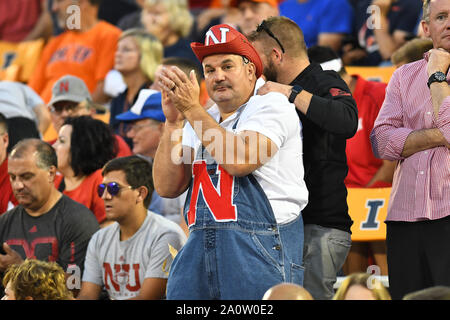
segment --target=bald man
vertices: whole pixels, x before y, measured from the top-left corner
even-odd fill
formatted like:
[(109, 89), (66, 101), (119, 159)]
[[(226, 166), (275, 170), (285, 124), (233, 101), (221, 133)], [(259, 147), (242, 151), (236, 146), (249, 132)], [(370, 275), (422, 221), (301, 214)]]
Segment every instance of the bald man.
[(274, 286), (267, 290), (262, 299), (263, 300), (314, 300), (310, 293), (303, 287), (293, 283), (281, 283)]

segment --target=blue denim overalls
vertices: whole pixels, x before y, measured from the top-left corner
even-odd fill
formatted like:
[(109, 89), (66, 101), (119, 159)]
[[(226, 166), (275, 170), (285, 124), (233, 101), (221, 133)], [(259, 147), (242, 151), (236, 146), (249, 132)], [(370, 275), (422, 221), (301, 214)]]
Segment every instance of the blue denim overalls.
[[(184, 215), (189, 226), (190, 234), (187, 242), (177, 255), (172, 263), (167, 285), (167, 299), (176, 300), (238, 299), (261, 300), (265, 292), (271, 287), (282, 282), (291, 282), (302, 285), (303, 277), (302, 257), (303, 253), (303, 223), (301, 214), (294, 220), (282, 225), (277, 224), (270, 203), (260, 185), (252, 174), (242, 177), (232, 177), (212, 159), (203, 146), (200, 146), (193, 167), (193, 178), (186, 199)], [(196, 181), (201, 174), (212, 182), (216, 196), (224, 197), (224, 183), (232, 187), (232, 206), (224, 206), (235, 212), (229, 212), (224, 215), (212, 213), (210, 207), (214, 208), (214, 204), (204, 196), (207, 192), (206, 183), (195, 189)], [(237, 126), (237, 120), (233, 127)], [(219, 207), (219, 211), (224, 209)]]

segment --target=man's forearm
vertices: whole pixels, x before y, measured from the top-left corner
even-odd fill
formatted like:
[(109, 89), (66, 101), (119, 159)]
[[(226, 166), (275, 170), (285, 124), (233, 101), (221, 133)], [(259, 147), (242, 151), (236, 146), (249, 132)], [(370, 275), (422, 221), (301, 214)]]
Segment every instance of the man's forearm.
[(392, 183), (393, 177), (393, 176), (397, 162), (398, 161), (394, 161), (384, 160), (382, 165), (375, 174), (369, 182), (365, 187), (369, 187), (373, 186), (376, 182)]
[(446, 140), (438, 128), (428, 129), (418, 130), (411, 132), (408, 136), (405, 142), (401, 156), (406, 158), (410, 156), (415, 153), (436, 147), (442, 146), (446, 146)]
[(438, 116), (438, 115), (445, 98), (447, 98), (450, 94), (450, 88), (447, 82), (443, 82), (439, 83), (435, 82), (430, 85), (430, 91), (432, 99), (434, 115), (437, 120)]
[[(201, 142), (211, 156), (219, 164), (230, 174), (234, 176), (245, 176), (252, 172), (262, 165), (260, 154), (269, 159), (276, 151), (272, 149), (272, 142), (264, 136), (257, 133), (248, 131), (241, 134), (236, 134), (221, 127), (202, 107), (197, 107), (185, 112), (184, 114), (186, 118), (190, 123)], [(266, 143), (266, 155), (262, 152), (258, 152), (260, 146), (262, 147)]]
[[(183, 192), (187, 184), (187, 179), (186, 166), (191, 164), (191, 158), (187, 159), (182, 158), (187, 156), (183, 153), (181, 141), (182, 139), (182, 122), (175, 124), (170, 124), (166, 123), (165, 128), (158, 147), (153, 164), (153, 176), (155, 188), (156, 191), (160, 196), (172, 198), (177, 196)], [(189, 162), (188, 164), (184, 163)]]

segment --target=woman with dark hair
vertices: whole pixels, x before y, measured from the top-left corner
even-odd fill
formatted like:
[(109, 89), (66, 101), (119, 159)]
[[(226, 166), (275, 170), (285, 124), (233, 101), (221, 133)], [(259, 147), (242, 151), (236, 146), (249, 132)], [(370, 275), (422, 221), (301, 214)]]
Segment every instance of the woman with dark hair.
[(114, 141), (114, 135), (108, 125), (101, 121), (88, 116), (81, 116), (66, 119), (59, 132), (58, 138), (53, 146), (55, 149), (58, 159), (58, 170), (61, 174), (55, 180), (55, 184), (60, 191), (74, 200), (80, 202), (92, 211), (101, 225), (105, 222), (106, 214), (103, 200), (97, 195), (97, 187), (102, 181), (101, 170), (105, 163), (114, 158), (117, 152)]

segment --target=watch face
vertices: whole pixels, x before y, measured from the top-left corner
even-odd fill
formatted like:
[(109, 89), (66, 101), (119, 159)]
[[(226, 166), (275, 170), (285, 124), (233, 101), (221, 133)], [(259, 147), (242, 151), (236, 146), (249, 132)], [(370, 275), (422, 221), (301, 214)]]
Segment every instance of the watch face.
[(446, 77), (444, 73), (440, 72), (436, 73), (435, 72), (435, 77), (437, 80), (442, 82), (446, 80)]

